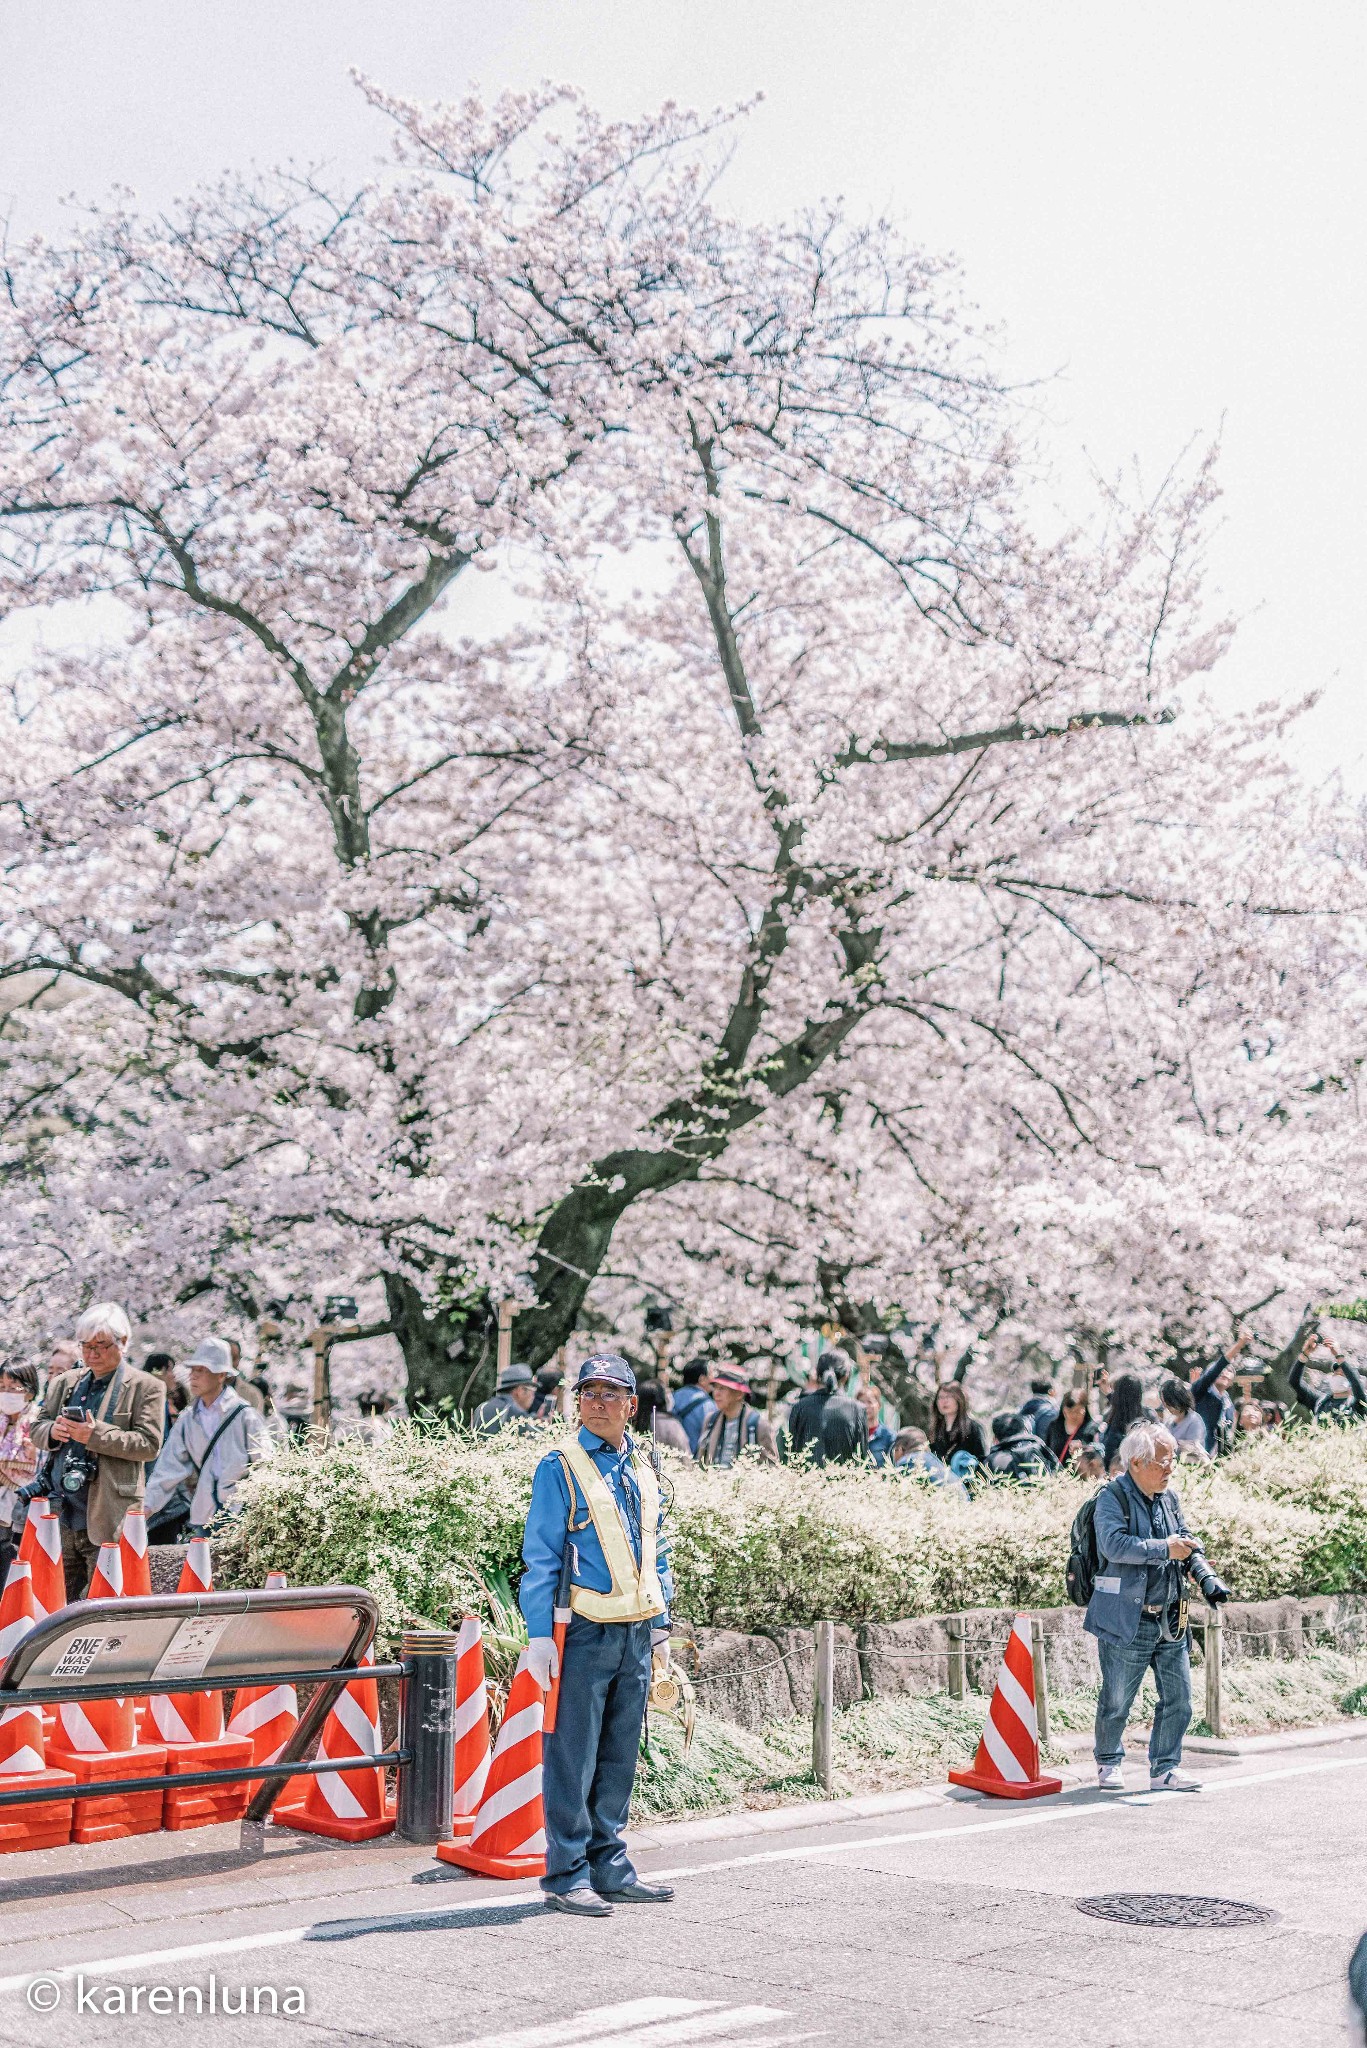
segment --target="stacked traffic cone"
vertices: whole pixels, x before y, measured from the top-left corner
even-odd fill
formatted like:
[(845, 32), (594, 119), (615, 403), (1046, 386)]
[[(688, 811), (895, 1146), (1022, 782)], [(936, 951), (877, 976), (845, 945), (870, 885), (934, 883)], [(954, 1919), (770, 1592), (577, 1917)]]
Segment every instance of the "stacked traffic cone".
[[(273, 1820), (299, 1830), (350, 1842), (369, 1840), (394, 1830), (394, 1809), (386, 1801), (383, 1767), (336, 1773), (321, 1773), (290, 1782), (287, 1791), (289, 1803), (274, 1808)], [(378, 1689), (374, 1678), (349, 1680), (326, 1720), (318, 1746), (318, 1759), (340, 1760), (381, 1754)], [(307, 1786), (302, 1799), (296, 1802), (293, 1796), (302, 1782)], [(368, 1649), (360, 1661), (368, 1665), (374, 1661)]]
[[(151, 1597), (150, 1559), (145, 1511), (140, 1504), (126, 1510), (120, 1531), (119, 1544), (124, 1598)], [(148, 1698), (137, 1698), (133, 1703), (138, 1742), (156, 1744), (159, 1738)]]
[[(189, 1694), (151, 1696), (151, 1720), (166, 1748), (166, 1772), (175, 1774), (234, 1768), (253, 1762), (251, 1741), (244, 1736), (226, 1736), (223, 1731), (222, 1695), (208, 1690)], [(189, 1788), (184, 1791), (166, 1790), (161, 1825), (172, 1832), (242, 1818), (250, 1795), (246, 1780), (240, 1783)], [(208, 1540), (200, 1537), (191, 1542), (177, 1588), (178, 1594), (212, 1593), (212, 1568)]]
[(120, 1532), (119, 1543), (125, 1597), (150, 1597), (152, 1592), (150, 1572), (149, 1546), (145, 1511), (140, 1504), (126, 1510)]
[[(122, 1698), (61, 1703), (58, 1710), (58, 1734), (48, 1745), (48, 1761), (69, 1772), (84, 1786), (116, 1779), (155, 1777), (166, 1769), (166, 1747), (139, 1743), (133, 1698)], [(75, 1805), (71, 1839), (84, 1844), (159, 1831), (164, 1795), (158, 1787), (148, 1792), (79, 1798)], [(121, 1597), (124, 1591), (120, 1542), (102, 1544), (87, 1599), (91, 1601)]]
[[(246, 1737), (251, 1744), (251, 1761), (255, 1764), (270, 1764), (277, 1760), (298, 1725), (299, 1711), (296, 1688), (289, 1683), (266, 1686), (241, 1688), (236, 1692), (226, 1733), (231, 1737)], [(270, 1573), (265, 1584), (265, 1590), (284, 1590), (287, 1586), (286, 1574)], [(258, 1780), (248, 1785), (248, 1796), (253, 1796), (262, 1781)]]
[(485, 1792), (475, 1817), (470, 1840), (438, 1844), (437, 1858), (484, 1875), (506, 1878), (545, 1875), (545, 1842), (542, 1796), (542, 1756), (543, 1692), (526, 1666), (525, 1652), (517, 1664), (492, 1757)]
[[(41, 1622), (67, 1604), (67, 1598), (62, 1553), (60, 1520), (52, 1511), (48, 1497), (40, 1495), (31, 1502), (17, 1558), (29, 1565), (31, 1576), (35, 1621)], [(57, 1732), (57, 1717), (55, 1708), (44, 1708), (43, 1713), (45, 1740), (52, 1740)]]
[(949, 1782), (991, 1795), (1013, 1799), (1028, 1799), (1062, 1792), (1061, 1779), (1041, 1777), (1029, 1616), (1018, 1616), (1007, 1642), (1002, 1665), (973, 1767), (968, 1770), (950, 1770)]
[(483, 1654), (481, 1622), (475, 1615), (463, 1617), (457, 1640), (453, 1825), (456, 1837), (468, 1837), (484, 1793), (490, 1765), (489, 1703)]
[(60, 1519), (51, 1511), (47, 1497), (40, 1497), (31, 1502), (17, 1557), (30, 1566), (36, 1620), (41, 1621), (68, 1604), (62, 1555)]
[[(61, 1845), (71, 1840), (73, 1774), (47, 1765), (44, 1726), (39, 1706), (16, 1706), (0, 1712), (0, 1786), (9, 1791), (45, 1785), (69, 1789), (67, 1798), (22, 1807), (0, 1807), (0, 1853)], [(29, 1560), (17, 1559), (11, 1564), (0, 1600), (0, 1648), (5, 1658), (37, 1622)]]

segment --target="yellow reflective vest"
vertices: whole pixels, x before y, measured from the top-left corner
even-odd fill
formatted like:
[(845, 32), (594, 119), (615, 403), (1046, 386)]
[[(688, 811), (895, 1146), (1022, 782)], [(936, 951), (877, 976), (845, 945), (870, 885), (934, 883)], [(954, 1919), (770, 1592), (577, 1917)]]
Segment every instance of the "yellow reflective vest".
[(642, 1557), (638, 1567), (615, 1495), (583, 1446), (576, 1440), (558, 1448), (572, 1482), (586, 1505), (611, 1578), (611, 1590), (605, 1593), (574, 1584), (570, 1591), (570, 1610), (592, 1621), (622, 1623), (649, 1620), (663, 1613), (666, 1605), (656, 1565), (660, 1499), (658, 1479), (648, 1459), (636, 1455), (631, 1467), (641, 1498)]

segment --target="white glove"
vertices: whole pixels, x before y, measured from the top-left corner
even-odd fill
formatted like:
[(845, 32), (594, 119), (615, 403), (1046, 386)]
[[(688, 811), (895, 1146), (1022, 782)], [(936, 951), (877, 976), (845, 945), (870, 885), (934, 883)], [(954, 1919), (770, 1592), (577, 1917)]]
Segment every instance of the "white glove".
[(548, 1691), (552, 1680), (559, 1674), (559, 1652), (553, 1636), (530, 1638), (525, 1656), (526, 1667), (542, 1691)]
[(671, 1657), (670, 1636), (668, 1631), (653, 1631), (651, 1639), (651, 1651), (652, 1671), (655, 1676), (663, 1677), (668, 1674), (671, 1668)]

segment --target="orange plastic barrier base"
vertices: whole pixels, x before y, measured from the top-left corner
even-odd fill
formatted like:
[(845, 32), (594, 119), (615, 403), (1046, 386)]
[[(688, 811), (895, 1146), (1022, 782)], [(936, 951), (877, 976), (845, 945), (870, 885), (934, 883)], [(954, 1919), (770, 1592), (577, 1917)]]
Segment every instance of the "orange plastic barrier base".
[[(249, 1799), (249, 1788), (245, 1779), (242, 1783), (165, 1792), (161, 1826), (169, 1831), (180, 1831), (243, 1818)], [(224, 1737), (204, 1742), (166, 1746), (167, 1774), (234, 1768), (252, 1764), (252, 1743), (248, 1737)]]
[(307, 1812), (304, 1804), (278, 1805), (272, 1810), (272, 1820), (282, 1826), (350, 1843), (355, 1843), (375, 1839), (393, 1831), (396, 1823), (394, 1801), (389, 1799), (383, 1816), (370, 1818), (343, 1819), (330, 1814), (322, 1816)]
[(438, 1844), (435, 1852), (437, 1859), (491, 1877), (508, 1879), (533, 1876), (544, 1876), (546, 1871), (545, 1854), (521, 1855), (488, 1855), (472, 1850), (460, 1842)]
[(949, 1782), (992, 1796), (1021, 1800), (1053, 1795), (1062, 1791), (1062, 1781), (1055, 1778), (1042, 1778), (1021, 1783), (1012, 1783), (996, 1777), (989, 1777), (970, 1769), (948, 1771)]
[(63, 1790), (68, 1796), (19, 1808), (0, 1808), (0, 1854), (59, 1846), (71, 1841), (73, 1813), (70, 1792), (74, 1791), (76, 1780), (69, 1772), (46, 1768), (40, 1772), (8, 1774), (3, 1777), (3, 1789), (16, 1791), (50, 1785), (54, 1791)]
[(452, 1826), (454, 1838), (458, 1841), (468, 1839), (473, 1830), (475, 1816), (471, 1814), (453, 1816)]
[[(158, 1788), (143, 1794), (127, 1794), (77, 1798), (71, 1837), (76, 1843), (90, 1843), (159, 1831), (162, 1822), (163, 1792)], [(128, 1750), (95, 1753), (70, 1751), (54, 1743), (47, 1749), (49, 1764), (71, 1773), (81, 1786), (96, 1785), (103, 1780), (161, 1775), (166, 1769), (165, 1747), (140, 1747)]]

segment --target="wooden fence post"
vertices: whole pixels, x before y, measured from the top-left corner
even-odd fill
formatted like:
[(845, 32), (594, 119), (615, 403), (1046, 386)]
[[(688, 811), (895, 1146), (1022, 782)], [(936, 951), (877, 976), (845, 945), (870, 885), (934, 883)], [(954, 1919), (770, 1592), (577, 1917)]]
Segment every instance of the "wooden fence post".
[(951, 1698), (962, 1701), (966, 1693), (966, 1662), (964, 1638), (964, 1623), (961, 1615), (947, 1616), (946, 1627), (949, 1640), (948, 1663), (948, 1691)]
[(824, 1619), (815, 1625), (815, 1662), (813, 1708), (813, 1775), (825, 1792), (830, 1793), (833, 1785), (832, 1747), (833, 1743), (835, 1623)]
[(1044, 1625), (1041, 1617), (1035, 1615), (1031, 1620), (1031, 1640), (1038, 1739), (1041, 1748), (1047, 1748), (1050, 1740)]
[(1223, 1613), (1219, 1604), (1209, 1608), (1204, 1628), (1205, 1672), (1205, 1718), (1212, 1737), (1218, 1739), (1223, 1737), (1222, 1681)]

